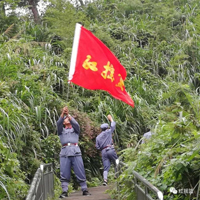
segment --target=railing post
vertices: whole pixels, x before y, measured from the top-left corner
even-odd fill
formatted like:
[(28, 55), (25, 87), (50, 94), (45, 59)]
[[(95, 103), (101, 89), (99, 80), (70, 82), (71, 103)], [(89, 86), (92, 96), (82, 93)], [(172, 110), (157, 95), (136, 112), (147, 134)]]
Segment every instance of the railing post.
[(27, 196), (26, 200), (46, 200), (49, 196), (53, 197), (54, 195), (54, 177), (52, 164), (41, 164), (36, 173), (30, 187), (29, 192)]
[(45, 190), (44, 187), (45, 189), (44, 184), (44, 179), (43, 175), (44, 171), (44, 165), (42, 164), (40, 164), (41, 173), (41, 177), (42, 189), (42, 195), (43, 193), (42, 198), (41, 200), (45, 200), (46, 198), (45, 194)]

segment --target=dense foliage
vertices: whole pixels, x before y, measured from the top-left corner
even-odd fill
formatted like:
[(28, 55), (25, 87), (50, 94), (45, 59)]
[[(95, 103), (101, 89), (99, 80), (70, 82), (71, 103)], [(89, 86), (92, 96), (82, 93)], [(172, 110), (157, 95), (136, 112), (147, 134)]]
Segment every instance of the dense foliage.
[[(119, 199), (133, 199), (134, 194), (133, 177), (132, 170), (136, 171), (161, 190), (165, 195), (164, 199), (174, 199), (193, 200), (197, 199), (198, 193), (200, 172), (199, 168), (200, 150), (200, 59), (199, 55), (200, 41), (199, 35), (200, 3), (196, 0), (140, 0), (98, 0), (91, 2), (76, 1), (77, 5), (65, 0), (52, 0), (41, 17), (33, 20), (30, 15), (20, 16), (13, 12), (7, 16), (5, 11), (6, 5), (11, 5), (13, 9), (19, 6), (25, 6), (28, 1), (21, 5), (15, 0), (0, 1), (0, 143), (0, 199), (25, 199), (30, 183), (40, 163), (46, 163), (53, 162), (56, 176), (59, 177), (59, 154), (60, 146), (59, 139), (56, 134), (56, 123), (63, 105), (68, 105), (72, 114), (79, 122), (81, 126), (81, 135), (80, 142), (89, 185), (98, 184), (101, 179), (102, 170), (101, 159), (94, 146), (96, 136), (99, 132), (99, 124), (106, 121), (107, 114), (112, 114), (118, 125), (113, 138), (120, 158), (128, 165), (118, 179), (121, 191), (117, 193)], [(67, 81), (75, 23), (81, 22), (109, 47), (127, 70), (126, 89), (135, 102), (135, 109), (116, 99), (103, 91), (92, 91), (73, 85), (68, 85)], [(151, 139), (140, 145), (140, 140), (149, 127), (154, 134)], [(169, 191), (172, 186), (178, 191), (177, 195)], [(73, 188), (78, 187), (73, 180)], [(188, 191), (192, 191), (189, 195)]]

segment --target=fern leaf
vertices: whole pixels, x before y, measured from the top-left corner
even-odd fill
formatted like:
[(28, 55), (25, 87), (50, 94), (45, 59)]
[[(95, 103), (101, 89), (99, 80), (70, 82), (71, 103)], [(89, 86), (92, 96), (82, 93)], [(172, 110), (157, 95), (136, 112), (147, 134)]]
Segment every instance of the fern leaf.
[(7, 30), (2, 34), (4, 35), (8, 35), (9, 37), (9, 35), (12, 31), (14, 27), (14, 24), (11, 25), (11, 26), (7, 28)]

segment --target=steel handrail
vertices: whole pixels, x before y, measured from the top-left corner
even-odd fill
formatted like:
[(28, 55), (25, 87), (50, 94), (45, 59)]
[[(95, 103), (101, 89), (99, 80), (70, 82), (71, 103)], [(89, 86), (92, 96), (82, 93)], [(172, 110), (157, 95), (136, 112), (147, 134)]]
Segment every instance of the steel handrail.
[[(163, 194), (158, 188), (153, 185), (147, 180), (137, 172), (133, 170), (134, 178), (135, 189), (136, 191), (137, 199), (141, 199), (141, 195), (140, 197), (139, 195), (141, 194), (143, 198), (142, 199), (150, 200), (154, 200), (153, 199), (149, 193), (149, 190), (151, 190), (156, 196), (158, 200), (163, 200)], [(126, 167), (128, 167), (129, 166), (125, 163), (121, 161), (117, 160), (116, 164), (120, 165), (120, 164)], [(145, 189), (144, 189), (138, 184), (138, 180), (144, 185)], [(138, 191), (139, 189), (139, 193)]]
[(29, 190), (26, 200), (45, 200), (49, 197), (53, 197), (54, 195), (54, 177), (53, 168), (51, 163), (47, 164), (42, 164), (41, 163), (40, 168), (38, 168), (35, 174)]

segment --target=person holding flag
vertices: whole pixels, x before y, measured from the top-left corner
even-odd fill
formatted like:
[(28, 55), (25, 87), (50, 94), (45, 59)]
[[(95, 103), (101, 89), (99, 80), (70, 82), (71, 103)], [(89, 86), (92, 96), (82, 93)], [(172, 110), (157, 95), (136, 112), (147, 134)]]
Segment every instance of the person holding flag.
[(59, 198), (63, 198), (68, 197), (68, 186), (70, 181), (71, 171), (71, 167), (73, 167), (74, 171), (74, 172), (83, 192), (83, 195), (89, 196), (90, 194), (87, 189), (86, 178), (85, 171), (80, 148), (78, 145), (79, 136), (80, 132), (80, 127), (77, 121), (70, 115), (69, 116), (68, 107), (64, 107), (60, 116), (60, 117), (57, 122), (57, 131), (60, 138), (60, 141), (62, 146), (60, 154), (60, 178), (61, 182), (62, 190), (63, 191)]
[(112, 134), (114, 131), (116, 126), (116, 122), (113, 119), (111, 115), (106, 116), (111, 123), (110, 129), (109, 126), (107, 123), (102, 124), (101, 127), (102, 132), (96, 137), (96, 147), (99, 151), (100, 149), (102, 154), (103, 167), (104, 165), (103, 178), (104, 180), (103, 185), (106, 186), (107, 184), (107, 180), (108, 174), (111, 164), (111, 162), (113, 162), (115, 166), (118, 165), (118, 157), (115, 151), (112, 138)]

